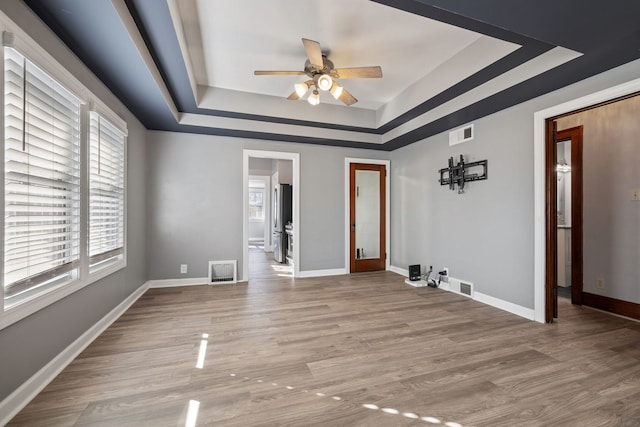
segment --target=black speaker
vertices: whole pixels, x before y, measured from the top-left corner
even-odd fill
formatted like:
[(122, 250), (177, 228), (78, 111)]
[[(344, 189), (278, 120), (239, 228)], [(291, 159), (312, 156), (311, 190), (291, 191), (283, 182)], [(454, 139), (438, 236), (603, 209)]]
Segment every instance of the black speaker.
[(412, 281), (417, 281), (421, 279), (421, 267), (418, 263), (418, 265), (410, 265), (409, 268), (409, 279)]

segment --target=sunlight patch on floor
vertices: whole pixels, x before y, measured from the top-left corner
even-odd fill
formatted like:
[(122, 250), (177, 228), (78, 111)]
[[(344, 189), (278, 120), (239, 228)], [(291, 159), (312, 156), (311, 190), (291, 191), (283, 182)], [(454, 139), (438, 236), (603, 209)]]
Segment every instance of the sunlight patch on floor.
[[(399, 415), (410, 419), (419, 420), (431, 425), (437, 425), (449, 427), (464, 427), (462, 424), (450, 421), (443, 421), (438, 418), (430, 416), (421, 416), (417, 413), (408, 411), (402, 412), (402, 411), (392, 407), (381, 407), (372, 403), (359, 404), (364, 408), (376, 411), (378, 410), (382, 412), (386, 415)], [(316, 392), (315, 395), (320, 398), (328, 397), (337, 402), (350, 402), (348, 400), (336, 395), (332, 395), (330, 396), (321, 392)], [(310, 391), (306, 389), (299, 389), (290, 385), (285, 386), (280, 386), (287, 390), (294, 392), (299, 392), (307, 393)], [(272, 382), (271, 385), (278, 388), (278, 382)], [(237, 377), (237, 374), (231, 372), (230, 377)], [(261, 383), (265, 381), (262, 379), (257, 379), (256, 382)], [(251, 378), (244, 376), (243, 380), (251, 380)]]

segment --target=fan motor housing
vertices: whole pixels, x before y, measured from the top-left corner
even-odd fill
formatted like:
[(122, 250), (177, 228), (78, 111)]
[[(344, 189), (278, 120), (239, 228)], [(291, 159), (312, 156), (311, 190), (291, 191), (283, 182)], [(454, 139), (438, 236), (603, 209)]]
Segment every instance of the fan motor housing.
[(304, 70), (305, 74), (312, 78), (316, 75), (321, 74), (330, 74), (334, 67), (334, 65), (331, 60), (330, 60), (323, 54), (323, 68), (319, 69), (310, 63), (308, 59), (306, 60)]

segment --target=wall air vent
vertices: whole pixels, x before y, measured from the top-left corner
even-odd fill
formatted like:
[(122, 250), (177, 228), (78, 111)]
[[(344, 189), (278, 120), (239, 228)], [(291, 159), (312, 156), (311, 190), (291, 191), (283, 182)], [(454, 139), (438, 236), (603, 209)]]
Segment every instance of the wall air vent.
[(451, 146), (455, 145), (472, 140), (474, 136), (474, 126), (475, 125), (471, 124), (450, 132), (449, 135), (449, 145)]
[(449, 277), (449, 283), (448, 290), (459, 294), (473, 298), (474, 289), (473, 288), (473, 283), (469, 282), (462, 281), (462, 280), (451, 277)]
[(228, 260), (226, 261), (209, 261), (209, 283), (212, 284), (237, 283), (237, 260)]
[(472, 295), (472, 286), (470, 283), (460, 282), (460, 293), (470, 296)]

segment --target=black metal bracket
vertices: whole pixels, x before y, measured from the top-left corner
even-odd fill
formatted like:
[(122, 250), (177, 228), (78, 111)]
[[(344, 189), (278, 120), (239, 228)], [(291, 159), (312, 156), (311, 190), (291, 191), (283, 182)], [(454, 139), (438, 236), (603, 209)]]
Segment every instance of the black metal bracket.
[[(460, 161), (454, 166), (454, 158), (450, 156), (448, 168), (444, 168), (439, 170), (440, 177), (439, 181), (441, 185), (449, 185), (449, 189), (455, 190), (455, 185), (458, 184), (458, 194), (464, 193), (465, 182), (483, 180), (487, 179), (488, 169), (488, 160), (483, 160), (469, 163), (465, 163), (463, 155), (460, 155)], [(482, 170), (473, 174), (468, 171), (473, 168), (482, 168)]]

